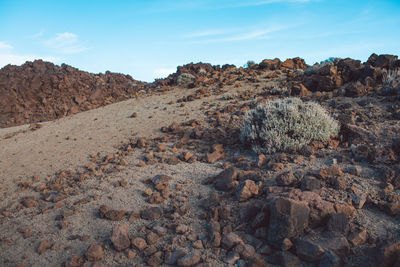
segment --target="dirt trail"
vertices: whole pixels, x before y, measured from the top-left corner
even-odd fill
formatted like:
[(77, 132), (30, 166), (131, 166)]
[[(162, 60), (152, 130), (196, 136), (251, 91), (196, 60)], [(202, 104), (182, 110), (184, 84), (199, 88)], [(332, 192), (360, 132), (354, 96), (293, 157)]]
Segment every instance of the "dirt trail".
[[(29, 131), (29, 125), (0, 129), (0, 180), (3, 185), (10, 177), (15, 178), (37, 174), (41, 176), (47, 176), (60, 169), (73, 169), (87, 161), (89, 155), (96, 153), (110, 153), (123, 141), (127, 140), (135, 135), (156, 137), (160, 132), (160, 127), (168, 125), (175, 121), (179, 122), (191, 118), (199, 118), (201, 114), (199, 108), (204, 100), (192, 101), (182, 108), (179, 104), (167, 104), (188, 93), (192, 90), (178, 89), (161, 95), (141, 96), (136, 99), (132, 99), (85, 112), (68, 117), (53, 121), (41, 123), (43, 127), (34, 131)], [(136, 118), (129, 118), (134, 112), (138, 113)], [(13, 138), (4, 138), (14, 134)], [(190, 112), (186, 116), (185, 112)]]

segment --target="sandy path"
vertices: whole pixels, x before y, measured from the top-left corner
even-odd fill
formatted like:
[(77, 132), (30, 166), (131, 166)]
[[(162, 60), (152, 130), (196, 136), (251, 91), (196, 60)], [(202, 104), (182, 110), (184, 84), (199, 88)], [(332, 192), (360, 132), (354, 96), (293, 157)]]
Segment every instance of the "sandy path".
[[(184, 107), (180, 107), (180, 104), (168, 104), (171, 100), (175, 100), (193, 91), (179, 89), (159, 95), (145, 96), (117, 103), (64, 118), (58, 120), (42, 123), (43, 127), (37, 130), (18, 133), (13, 137), (7, 139), (3, 138), (8, 134), (28, 129), (29, 125), (0, 129), (0, 182), (3, 183), (7, 180), (37, 174), (41, 176), (47, 176), (60, 169), (73, 169), (84, 164), (88, 159), (88, 155), (95, 153), (105, 153), (114, 151), (120, 142), (127, 140), (135, 135), (140, 136), (155, 136), (159, 134), (161, 126), (166, 126), (175, 121), (183, 121), (189, 118), (198, 118), (202, 115), (199, 107), (204, 100), (191, 101)], [(138, 114), (136, 118), (129, 118), (134, 111)], [(189, 111), (189, 115), (184, 114)]]

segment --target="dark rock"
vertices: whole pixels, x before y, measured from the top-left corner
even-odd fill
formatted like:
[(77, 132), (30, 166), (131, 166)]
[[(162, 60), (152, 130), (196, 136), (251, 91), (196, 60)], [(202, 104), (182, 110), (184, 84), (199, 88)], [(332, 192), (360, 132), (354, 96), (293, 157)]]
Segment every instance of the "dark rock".
[(200, 258), (200, 253), (198, 250), (194, 250), (194, 251), (182, 257), (177, 260), (177, 265), (180, 266), (185, 266), (183, 267), (189, 266), (193, 266), (198, 263), (200, 262), (201, 256)]
[(181, 249), (178, 249), (172, 252), (168, 252), (165, 254), (165, 258), (164, 263), (170, 265), (176, 265), (178, 259), (186, 255), (186, 253), (185, 251)]
[(232, 232), (223, 236), (221, 243), (224, 248), (229, 250), (230, 249), (236, 245), (239, 244), (244, 244), (243, 240), (236, 234)]
[(237, 180), (237, 171), (235, 167), (231, 167), (223, 171), (215, 177), (215, 182), (214, 184), (216, 189), (222, 191), (229, 191), (234, 189), (237, 183), (236, 178)]
[(301, 182), (301, 189), (304, 191), (308, 191), (319, 190), (321, 187), (321, 181), (313, 177), (309, 176), (306, 176)]
[(293, 173), (294, 172), (289, 171), (287, 172), (285, 172), (279, 175), (276, 179), (277, 184), (281, 186), (290, 186), (294, 184), (297, 180)]
[(389, 243), (384, 243), (378, 247), (377, 256), (376, 260), (377, 260), (376, 264), (380, 266), (385, 267), (394, 266), (394, 264), (397, 260), (400, 254), (400, 242), (395, 242)]
[(342, 266), (340, 257), (339, 257), (333, 252), (329, 250), (322, 255), (320, 262), (318, 266), (321, 267), (337, 267)]
[(284, 267), (297, 267), (301, 266), (301, 262), (299, 258), (288, 251), (278, 251), (267, 258), (267, 261), (273, 264), (275, 264)]
[(295, 243), (296, 253), (300, 258), (306, 261), (313, 262), (318, 262), (320, 259), (325, 250), (312, 239), (306, 236), (307, 237), (302, 237), (297, 239)]
[(152, 180), (152, 182), (154, 186), (155, 189), (161, 191), (165, 190), (168, 187), (169, 183), (169, 182), (172, 178), (170, 176), (164, 175), (156, 175)]
[(377, 57), (373, 65), (374, 67), (385, 68), (392, 68), (395, 62), (396, 61), (398, 60), (398, 56), (390, 55), (386, 54), (382, 54)]
[(295, 238), (302, 234), (305, 228), (308, 224), (308, 219), (310, 212), (310, 208), (303, 202), (297, 201), (290, 199), (283, 198), (279, 198), (274, 200), (270, 203), (270, 218), (268, 234), (268, 241), (273, 245), (279, 248), (283, 239), (286, 238)]
[(349, 230), (349, 220), (345, 214), (343, 213), (338, 213), (336, 214), (332, 214), (329, 219), (328, 222), (327, 227), (328, 231), (339, 233), (344, 234), (342, 235), (347, 235), (347, 234)]
[(162, 212), (161, 208), (157, 207), (151, 207), (144, 209), (141, 213), (141, 218), (147, 220), (153, 221), (159, 219), (161, 217), (162, 213)]

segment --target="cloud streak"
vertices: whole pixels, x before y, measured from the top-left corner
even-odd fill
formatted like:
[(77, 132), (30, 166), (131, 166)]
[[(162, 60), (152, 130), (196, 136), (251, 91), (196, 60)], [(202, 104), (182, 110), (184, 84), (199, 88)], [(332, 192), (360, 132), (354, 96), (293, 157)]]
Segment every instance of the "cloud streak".
[(0, 41), (0, 49), (3, 50), (10, 49), (14, 49), (12, 48), (14, 47), (9, 44), (5, 42)]
[(74, 54), (82, 52), (89, 49), (87, 47), (83, 46), (79, 40), (77, 35), (73, 33), (66, 32), (64, 33), (59, 33), (54, 37), (45, 41), (44, 44), (47, 47), (58, 53), (65, 54)]
[[(242, 41), (260, 39), (267, 39), (271, 38), (269, 34), (283, 30), (289, 27), (288, 26), (278, 25), (276, 26), (271, 26), (264, 28), (253, 30), (251, 31), (247, 31), (243, 29), (239, 30), (234, 34), (228, 35), (228, 31), (224, 32), (212, 34), (207, 34), (209, 35), (199, 33), (195, 33), (187, 35), (192, 37), (192, 39), (198, 39), (189, 42), (193, 44), (210, 43), (229, 42), (238, 41)], [(215, 36), (219, 36), (218, 38), (214, 38), (202, 39), (204, 37)], [(206, 33), (209, 31), (205, 31), (202, 33)], [(229, 31), (232, 32), (234, 31)]]

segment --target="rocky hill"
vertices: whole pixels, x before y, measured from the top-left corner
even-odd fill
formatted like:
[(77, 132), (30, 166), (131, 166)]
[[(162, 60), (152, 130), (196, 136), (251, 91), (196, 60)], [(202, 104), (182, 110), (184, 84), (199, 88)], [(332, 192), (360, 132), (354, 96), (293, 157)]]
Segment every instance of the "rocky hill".
[(59, 66), (41, 60), (37, 60), (33, 62), (28, 62), (20, 66), (14, 66), (10, 65), (6, 66), (0, 70), (0, 127), (6, 127), (28, 123), (52, 120), (119, 101), (131, 98), (136, 96), (138, 92), (144, 88), (145, 83), (137, 81), (128, 75), (108, 72), (104, 74), (93, 74), (85, 72), (64, 64)]

